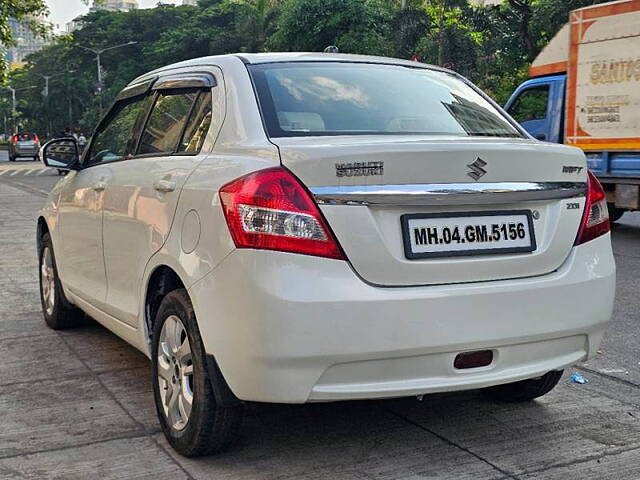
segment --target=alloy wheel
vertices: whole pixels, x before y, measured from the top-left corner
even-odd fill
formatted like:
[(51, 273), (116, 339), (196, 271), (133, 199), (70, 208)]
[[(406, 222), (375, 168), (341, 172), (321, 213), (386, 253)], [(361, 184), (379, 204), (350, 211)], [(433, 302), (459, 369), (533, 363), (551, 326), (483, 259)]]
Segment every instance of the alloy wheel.
[(43, 249), (40, 269), (41, 281), (41, 292), (45, 307), (46, 314), (50, 316), (52, 315), (55, 307), (55, 292), (56, 288), (55, 281), (55, 275), (51, 250), (48, 246)]
[(171, 315), (165, 321), (161, 329), (157, 357), (157, 365), (159, 389), (163, 410), (168, 423), (172, 428), (178, 431), (182, 430), (187, 426), (193, 403), (193, 364), (190, 344), (186, 330), (180, 318), (175, 315)]

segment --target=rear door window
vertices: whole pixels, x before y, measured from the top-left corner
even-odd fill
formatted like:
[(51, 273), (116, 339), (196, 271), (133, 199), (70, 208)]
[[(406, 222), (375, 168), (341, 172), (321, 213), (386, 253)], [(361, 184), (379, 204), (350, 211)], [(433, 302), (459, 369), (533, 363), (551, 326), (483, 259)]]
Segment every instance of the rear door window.
[(179, 147), (179, 152), (196, 153), (200, 151), (207, 133), (210, 127), (212, 119), (212, 95), (211, 91), (201, 91), (194, 106)]
[(141, 155), (152, 154), (167, 154), (176, 152), (193, 106), (199, 94), (199, 90), (168, 90), (159, 93), (142, 135), (137, 153)]

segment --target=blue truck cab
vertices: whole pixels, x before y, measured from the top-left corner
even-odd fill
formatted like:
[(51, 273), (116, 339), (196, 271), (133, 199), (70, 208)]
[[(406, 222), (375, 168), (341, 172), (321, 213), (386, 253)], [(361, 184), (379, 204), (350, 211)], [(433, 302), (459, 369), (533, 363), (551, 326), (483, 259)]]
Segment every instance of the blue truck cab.
[[(505, 106), (505, 110), (535, 138), (542, 141), (564, 143), (565, 96), (567, 79), (567, 74), (557, 74), (530, 79), (521, 84), (510, 97)], [(585, 152), (589, 169), (598, 177), (606, 192), (611, 221), (617, 221), (625, 211), (640, 209), (640, 152), (626, 151), (610, 151), (606, 150)]]
[(557, 143), (563, 143), (564, 135), (564, 106), (566, 75), (562, 74), (528, 80), (520, 85), (511, 96), (505, 106), (508, 113), (517, 121), (535, 138), (539, 140)]

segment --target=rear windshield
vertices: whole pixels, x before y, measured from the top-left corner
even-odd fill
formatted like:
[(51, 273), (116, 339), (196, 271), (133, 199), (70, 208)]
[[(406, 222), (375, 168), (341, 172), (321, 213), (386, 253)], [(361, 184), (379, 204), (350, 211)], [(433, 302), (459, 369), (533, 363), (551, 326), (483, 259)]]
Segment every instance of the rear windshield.
[(252, 65), (248, 66), (255, 85), (268, 134), (272, 137), (330, 135), (419, 134), (474, 136), (523, 137), (520, 132), (480, 94), (464, 82), (450, 74), (433, 70), (391, 65), (322, 62), (299, 62)]

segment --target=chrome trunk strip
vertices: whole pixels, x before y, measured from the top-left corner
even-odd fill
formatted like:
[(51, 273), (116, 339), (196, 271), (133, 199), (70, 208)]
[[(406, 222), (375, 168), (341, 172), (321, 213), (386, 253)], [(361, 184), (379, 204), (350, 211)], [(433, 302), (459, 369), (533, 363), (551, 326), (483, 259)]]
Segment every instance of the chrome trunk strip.
[(498, 182), (500, 183), (420, 184), (393, 185), (341, 186), (319, 186), (310, 188), (318, 204), (325, 205), (411, 205), (416, 206), (449, 205), (500, 204), (528, 201), (537, 201), (578, 197), (586, 194), (587, 182)]

